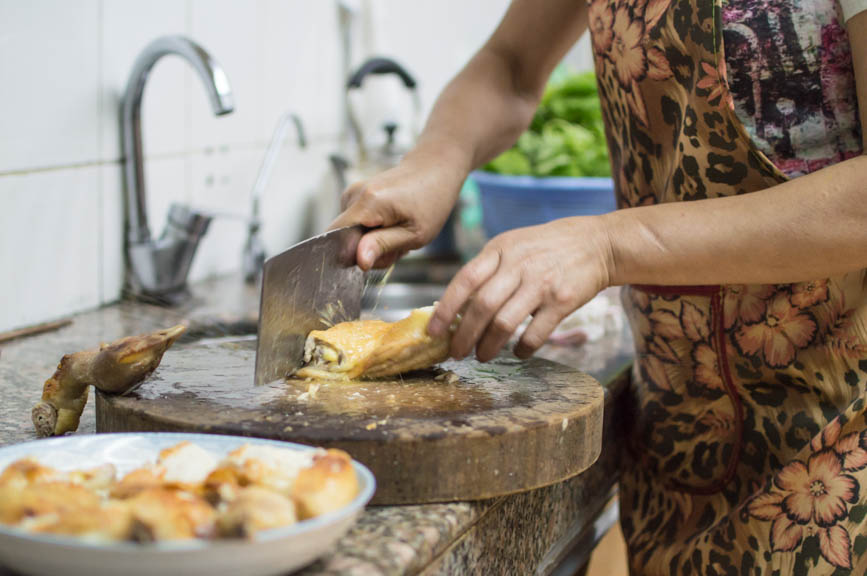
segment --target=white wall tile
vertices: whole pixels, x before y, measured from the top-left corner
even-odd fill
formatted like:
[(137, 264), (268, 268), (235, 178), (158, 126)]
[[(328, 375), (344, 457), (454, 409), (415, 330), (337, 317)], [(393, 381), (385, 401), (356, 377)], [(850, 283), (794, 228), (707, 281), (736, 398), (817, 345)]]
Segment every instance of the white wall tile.
[(425, 110), (429, 110), (441, 90), (483, 44), (495, 29), (509, 5), (509, 0), (477, 0), (470, 2), (459, 0), (415, 0), (411, 3), (391, 0), (374, 0), (369, 3), (373, 51), (390, 54), (400, 59), (419, 76), (419, 88)]
[(152, 235), (157, 238), (162, 232), (166, 224), (169, 207), (174, 203), (189, 204), (192, 198), (189, 185), (188, 162), (187, 157), (168, 157), (166, 158), (151, 158), (146, 161), (145, 173), (146, 177), (146, 192), (148, 215), (148, 222)]
[(248, 0), (192, 0), (190, 33), (192, 38), (198, 42), (221, 64), (229, 79), (234, 94), (235, 112), (218, 118), (213, 115), (206, 93), (197, 78), (193, 79), (190, 94), (191, 144), (194, 150), (226, 144), (254, 143), (261, 140), (261, 85), (262, 61), (259, 48), (257, 4)]
[(287, 110), (293, 110), (301, 116), (308, 134), (313, 138), (336, 135), (340, 129), (342, 118), (342, 91), (340, 43), (338, 33), (336, 3), (330, 0), (313, 2), (306, 0), (260, 0), (259, 7), (261, 49), (263, 70), (261, 95), (263, 124), (260, 138), (269, 139), (280, 116)]
[[(197, 208), (217, 214), (200, 246), (191, 271), (191, 281), (239, 270), (243, 248), (247, 235), (246, 218), (249, 214), (251, 191), (264, 151), (263, 147), (251, 150), (197, 154), (191, 158), (193, 186), (193, 205)], [(262, 234), (267, 253), (272, 256), (315, 232), (311, 216), (312, 207), (319, 194), (338, 194), (337, 190), (330, 178), (327, 155), (333, 148), (333, 142), (319, 142), (302, 151), (288, 142), (276, 161), (262, 199), (261, 209), (264, 220)]]
[(332, 141), (313, 142), (306, 150), (285, 149), (274, 168), (271, 180), (263, 195), (262, 208), (266, 218), (262, 231), (263, 240), (269, 255), (274, 255), (309, 236), (324, 231), (324, 227), (332, 221), (335, 214), (329, 213), (317, 214), (318, 207), (330, 207), (335, 205), (326, 201), (338, 197), (340, 191), (329, 169), (328, 156), (335, 149)]
[[(406, 67), (416, 78), (422, 104), (421, 123), (422, 125), (439, 93), (493, 32), (509, 4), (509, 0), (478, 0), (471, 2), (456, 0), (415, 0), (411, 2), (392, 0), (367, 0), (362, 3), (363, 11), (359, 25), (361, 37), (360, 48), (363, 53), (355, 55), (353, 69), (370, 55), (391, 57)], [(386, 121), (396, 121), (400, 127), (398, 133), (399, 141), (407, 143), (411, 140), (409, 131), (413, 118), (411, 102), (402, 84), (393, 77), (381, 78), (372, 77), (351, 100), (363, 124), (367, 140), (377, 145), (386, 139), (380, 126)]]
[(0, 172), (70, 164), (96, 160), (98, 154), (99, 127), (98, 120), (98, 26), (99, 16), (97, 0), (0, 0), (0, 98)]
[(250, 212), (250, 194), (262, 154), (261, 149), (241, 150), (219, 149), (196, 154), (190, 157), (192, 204), (194, 208), (216, 215), (199, 246), (190, 274), (191, 281), (231, 272), (240, 268), (242, 248), (247, 229), (246, 220)]
[[(100, 158), (109, 162), (121, 158), (119, 118), (121, 100), (135, 59), (149, 42), (163, 35), (179, 34), (186, 35), (187, 2), (176, 0), (154, 0), (147, 2), (136, 0), (103, 0), (101, 65), (102, 69), (102, 136)], [(187, 148), (186, 136), (187, 114), (187, 77), (193, 75), (188, 64), (179, 57), (165, 57), (156, 64), (149, 75), (143, 99), (142, 116), (145, 154), (180, 153)]]
[(95, 225), (99, 216), (98, 168), (90, 167), (33, 174), (0, 177), (0, 260), (0, 303), (0, 331), (63, 316), (99, 305), (100, 288), (99, 269), (99, 228)]
[(122, 170), (118, 164), (100, 166), (100, 191), (101, 213), (100, 238), (100, 273), (101, 287), (100, 302), (104, 304), (116, 301), (120, 298), (124, 280), (124, 204), (122, 178)]

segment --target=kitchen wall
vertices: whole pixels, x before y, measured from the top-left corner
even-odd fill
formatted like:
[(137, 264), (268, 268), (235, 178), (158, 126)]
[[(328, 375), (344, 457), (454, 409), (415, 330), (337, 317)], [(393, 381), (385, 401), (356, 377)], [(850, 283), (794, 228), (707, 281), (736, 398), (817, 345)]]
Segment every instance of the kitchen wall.
[[(157, 64), (146, 87), (143, 106), (148, 202), (152, 232), (160, 233), (170, 202), (183, 202), (220, 213), (200, 247), (191, 274), (192, 281), (238, 269), (246, 231), (243, 216), (248, 212), (250, 191), (273, 128), (282, 112), (293, 110), (303, 118), (311, 145), (302, 151), (288, 138), (264, 196), (264, 238), (271, 254), (303, 238), (312, 226), (311, 208), (322, 195), (336, 193), (326, 156), (339, 148), (342, 123), (342, 80), (337, 1), (329, 0), (0, 0), (0, 331), (61, 317), (119, 299), (123, 281), (123, 194), (118, 122), (120, 98), (135, 56), (151, 40), (163, 34), (185, 34), (202, 44), (225, 68), (234, 92), (237, 110), (229, 116), (214, 118), (202, 86), (184, 61), (170, 56)], [(439, 90), (493, 30), (507, 5), (507, 0), (361, 0), (346, 3), (359, 11), (354, 45), (356, 62), (373, 53), (393, 55), (420, 78), (423, 107), (428, 110)], [(378, 107), (401, 109), (403, 93), (384, 79), (370, 90), (375, 95), (360, 103), (369, 118)], [(580, 47), (570, 56), (579, 67), (589, 65), (587, 49)]]

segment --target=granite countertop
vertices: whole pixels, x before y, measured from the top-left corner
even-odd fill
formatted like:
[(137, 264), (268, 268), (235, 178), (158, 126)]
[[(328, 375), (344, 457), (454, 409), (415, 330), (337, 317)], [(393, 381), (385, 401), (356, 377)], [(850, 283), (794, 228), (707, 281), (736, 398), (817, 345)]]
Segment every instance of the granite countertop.
[[(605, 385), (606, 391), (602, 456), (590, 469), (568, 481), (532, 491), (483, 501), (411, 506), (369, 507), (329, 555), (301, 572), (304, 576), (325, 575), (375, 576), (404, 574), (551, 573), (563, 562), (575, 562), (613, 521), (609, 500), (615, 487), (621, 442), (616, 422), (631, 360), (631, 343), (624, 331), (572, 349), (545, 347), (539, 355), (586, 371)], [(171, 309), (128, 301), (74, 316), (72, 324), (57, 331), (0, 344), (0, 446), (36, 438), (30, 419), (30, 409), (40, 396), (43, 383), (52, 373), (63, 354), (81, 350), (128, 335), (160, 329), (181, 322), (189, 323), (191, 332), (216, 325), (227, 331), (249, 329), (257, 311), (257, 291), (234, 276), (204, 282), (194, 287), (192, 299), (183, 306)], [(95, 433), (94, 408), (91, 400), (82, 417), (79, 433)]]

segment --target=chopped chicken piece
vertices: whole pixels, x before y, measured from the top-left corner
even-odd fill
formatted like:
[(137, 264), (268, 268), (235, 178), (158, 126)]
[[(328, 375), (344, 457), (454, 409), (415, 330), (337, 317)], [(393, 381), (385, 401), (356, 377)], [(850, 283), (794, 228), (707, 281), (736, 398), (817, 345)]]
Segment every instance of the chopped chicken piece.
[(217, 459), (209, 452), (189, 442), (184, 442), (161, 451), (156, 465), (147, 466), (133, 470), (112, 486), (111, 497), (123, 499), (132, 497), (143, 491), (155, 488), (162, 488), (179, 490), (195, 493), (203, 492), (202, 485), (217, 466)]
[(50, 482), (67, 482), (80, 485), (93, 490), (104, 490), (109, 488), (115, 479), (116, 470), (113, 465), (107, 464), (90, 469), (67, 471), (61, 471), (42, 465), (34, 459), (26, 458), (14, 462), (7, 467), (0, 476), (0, 487), (21, 487)]
[(215, 532), (216, 512), (202, 497), (182, 491), (158, 488), (145, 490), (133, 497), (124, 501), (127, 505), (131, 516), (131, 538), (136, 541), (143, 542), (200, 538), (207, 538), (213, 536)]
[(250, 485), (250, 480), (241, 468), (234, 464), (223, 464), (210, 473), (204, 482), (203, 486), (205, 498), (214, 505), (221, 503), (233, 501), (236, 497), (241, 488)]
[(288, 495), (300, 470), (313, 465), (313, 452), (303, 452), (262, 445), (251, 445), (247, 444), (229, 453), (223, 464), (235, 467), (238, 471), (238, 477), (240, 485), (255, 485), (267, 488), (282, 494)]
[(353, 379), (362, 375), (367, 360), (374, 351), (382, 338), (392, 326), (388, 323), (380, 320), (364, 320), (352, 322), (343, 322), (323, 331), (312, 331), (306, 339), (304, 359), (305, 366), (296, 373), (296, 377), (320, 379)]
[(450, 336), (435, 339), (427, 333), (427, 325), (433, 313), (434, 306), (413, 310), (408, 317), (394, 323), (388, 323), (378, 320), (365, 320), (341, 323), (322, 331), (311, 331), (305, 344), (304, 366), (295, 373), (296, 377), (317, 379), (346, 380), (358, 378), (384, 378), (415, 370), (427, 368), (446, 359), (448, 355)]
[(228, 503), (224, 511), (219, 517), (217, 523), (220, 534), (229, 537), (251, 537), (261, 531), (290, 525), (297, 522), (295, 503), (289, 498), (271, 490), (254, 486), (250, 486), (239, 490), (232, 502)]
[(127, 474), (119, 481), (111, 487), (110, 494), (111, 498), (124, 499), (131, 498), (144, 491), (163, 487), (164, 483), (155, 467), (143, 467), (132, 471)]
[(323, 453), (316, 454), (313, 459), (313, 465), (300, 470), (292, 489), (292, 494), (298, 505), (299, 517), (303, 519), (310, 518), (339, 509), (351, 502), (358, 492), (357, 478), (349, 455), (341, 450), (330, 449)]
[(100, 508), (101, 498), (97, 493), (81, 485), (67, 482), (40, 482), (27, 485), (11, 485), (0, 487), (0, 523), (15, 525), (25, 520), (43, 516), (62, 517), (70, 515), (87, 515)]
[(189, 485), (202, 483), (217, 466), (218, 462), (214, 455), (200, 447), (189, 442), (184, 442), (164, 450), (160, 453), (158, 464), (163, 481), (174, 484)]
[(132, 519), (129, 507), (122, 502), (114, 501), (109, 501), (104, 503), (98, 508), (90, 510), (86, 513), (43, 516), (41, 521), (31, 523), (30, 530), (35, 532), (76, 536), (88, 541), (101, 542), (121, 541), (131, 539)]

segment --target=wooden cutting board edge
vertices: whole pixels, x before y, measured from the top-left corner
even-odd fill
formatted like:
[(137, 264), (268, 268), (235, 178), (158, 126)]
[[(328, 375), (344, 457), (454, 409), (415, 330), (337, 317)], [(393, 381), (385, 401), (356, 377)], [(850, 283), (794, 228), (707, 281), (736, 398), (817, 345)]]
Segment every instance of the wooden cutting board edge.
[[(96, 393), (97, 432), (195, 432), (262, 437), (342, 449), (370, 468), (377, 478), (378, 488), (371, 505), (419, 504), (487, 499), (539, 488), (566, 480), (584, 471), (595, 462), (601, 452), (604, 394), (601, 386), (589, 376), (581, 374), (598, 388), (598, 394), (579, 406), (564, 425), (563, 418), (527, 429), (491, 434), (452, 436), (444, 433), (441, 437), (393, 442), (383, 451), (384, 442), (357, 440), (331, 442), (318, 439), (306, 442), (303, 436), (282, 437), (280, 433), (264, 434), (251, 424), (246, 430), (243, 422), (236, 426), (191, 426), (189, 420), (154, 415), (133, 398)], [(396, 461), (421, 463), (423, 469), (393, 466)], [(419, 449), (429, 452), (423, 460), (412, 457)], [(512, 470), (500, 470), (504, 462), (513, 463)], [(411, 486), (411, 492), (403, 491), (402, 486)]]

